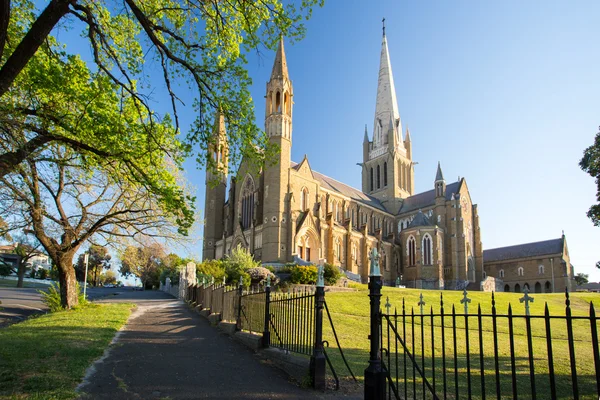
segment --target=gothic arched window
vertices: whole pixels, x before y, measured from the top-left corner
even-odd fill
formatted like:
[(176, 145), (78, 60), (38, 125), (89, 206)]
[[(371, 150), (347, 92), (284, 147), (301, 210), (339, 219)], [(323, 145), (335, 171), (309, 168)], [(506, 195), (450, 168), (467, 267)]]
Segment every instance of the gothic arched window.
[(538, 270), (539, 275), (543, 275), (544, 273), (544, 265), (539, 265)]
[(374, 189), (374, 178), (373, 169), (371, 166), (370, 171), (370, 191), (373, 191)]
[(387, 166), (387, 162), (384, 162), (384, 186), (385, 188), (388, 184), (388, 177)]
[(380, 170), (380, 165), (377, 165), (377, 188), (379, 189), (381, 187)]
[(518, 272), (518, 276), (522, 276), (524, 275), (524, 271), (523, 267), (518, 267), (517, 272)]
[(301, 194), (301, 207), (300, 205), (301, 211), (304, 211), (309, 208), (309, 192), (307, 188), (303, 188)]
[(500, 270), (499, 271), (499, 278), (504, 278), (504, 276), (505, 274), (503, 269), (502, 269)]
[(240, 222), (243, 230), (248, 229), (251, 225), (253, 219), (254, 207), (254, 183), (251, 177), (248, 175), (246, 178), (242, 188), (242, 192), (240, 210)]
[(425, 234), (422, 241), (423, 260), (423, 264), (426, 265), (431, 265), (432, 263), (432, 240), (430, 235), (429, 234)]
[(411, 235), (408, 239), (407, 244), (408, 262), (409, 266), (414, 266), (416, 263), (416, 242), (415, 237)]

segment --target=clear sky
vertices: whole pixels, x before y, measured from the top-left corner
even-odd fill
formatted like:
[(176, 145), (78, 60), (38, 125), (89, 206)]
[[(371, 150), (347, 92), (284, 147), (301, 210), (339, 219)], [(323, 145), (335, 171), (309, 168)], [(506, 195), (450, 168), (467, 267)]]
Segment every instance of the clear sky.
[[(285, 43), (288, 66), (294, 89), (293, 138), (292, 159), (299, 162), (306, 153), (313, 169), (358, 188), (361, 181), (360, 168), (355, 164), (362, 161), (362, 143), (365, 123), (372, 131), (381, 44), (381, 18), (386, 17), (386, 31), (402, 124), (410, 128), (413, 145), (416, 193), (432, 189), (438, 160), (449, 184), (459, 176), (466, 178), (473, 202), (478, 203), (484, 249), (555, 238), (564, 230), (575, 271), (589, 273), (591, 280), (600, 281), (600, 271), (593, 266), (600, 260), (600, 228), (593, 227), (585, 212), (595, 200), (595, 181), (578, 168), (578, 162), (585, 148), (591, 144), (600, 124), (600, 23), (600, 1), (565, 2), (561, 1), (440, 1), (423, 2), (328, 0), (324, 8), (315, 10), (304, 40), (295, 44)], [(252, 94), (256, 102), (257, 124), (263, 128), (265, 84), (270, 75), (274, 54), (263, 52), (261, 57), (251, 54), (249, 68), (253, 81)], [(204, 214), (204, 173), (190, 160), (186, 165), (186, 176), (197, 189), (199, 213)], [(200, 258), (202, 245), (199, 240), (189, 254)], [(165, 109), (169, 106), (167, 97), (157, 100)], [(192, 111), (183, 121), (193, 120)]]

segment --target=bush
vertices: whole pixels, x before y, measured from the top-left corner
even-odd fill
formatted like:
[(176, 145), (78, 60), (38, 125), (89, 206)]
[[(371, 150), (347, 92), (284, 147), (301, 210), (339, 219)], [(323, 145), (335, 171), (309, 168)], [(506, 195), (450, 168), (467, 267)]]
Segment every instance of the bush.
[(290, 281), (295, 284), (315, 284), (317, 279), (317, 266), (296, 266), (291, 270)]
[(275, 274), (264, 267), (256, 267), (248, 270), (248, 273), (251, 279), (251, 284), (265, 284), (268, 276), (270, 276), (271, 281), (271, 285), (275, 285), (279, 282), (279, 278), (275, 276)]
[(45, 279), (47, 278), (49, 274), (47, 270), (43, 268), (40, 268), (38, 271), (38, 278), (41, 279)]
[[(52, 283), (46, 291), (39, 290), (38, 293), (40, 293), (42, 297), (42, 302), (49, 308), (50, 312), (54, 312), (62, 310), (63, 308), (61, 304), (60, 287), (58, 283)], [(84, 306), (88, 304), (87, 300), (84, 296), (78, 283), (76, 283), (76, 289), (79, 294), (79, 306)]]
[(294, 263), (288, 263), (284, 265), (286, 266), (281, 267), (278, 271), (280, 273), (291, 273), (293, 269), (298, 265)]
[(208, 260), (196, 265), (197, 275), (198, 277), (203, 276), (201, 275), (214, 277), (216, 283), (221, 283), (226, 275), (226, 269), (225, 262), (221, 260)]
[(338, 268), (330, 264), (325, 264), (324, 267), (324, 280), (326, 285), (330, 286), (334, 286), (337, 282), (342, 276), (343, 275)]

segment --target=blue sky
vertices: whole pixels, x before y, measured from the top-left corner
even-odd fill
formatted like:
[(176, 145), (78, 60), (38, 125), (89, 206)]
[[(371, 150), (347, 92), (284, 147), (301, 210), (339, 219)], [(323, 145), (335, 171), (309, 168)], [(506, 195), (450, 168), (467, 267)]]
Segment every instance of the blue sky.
[[(438, 160), (448, 182), (465, 176), (473, 200), (479, 207), (484, 249), (560, 237), (564, 229), (575, 271), (589, 273), (591, 280), (600, 280), (600, 271), (593, 266), (600, 258), (600, 228), (594, 227), (584, 214), (595, 199), (595, 181), (578, 168), (578, 163), (584, 149), (591, 144), (600, 124), (600, 53), (597, 48), (600, 41), (600, 3), (591, 1), (566, 2), (552, 1), (485, 1), (421, 2), (329, 0), (323, 8), (315, 10), (304, 40), (292, 45), (286, 42), (288, 66), (294, 89), (294, 106), (292, 158), (298, 162), (306, 153), (313, 169), (358, 188), (361, 181), (360, 170), (356, 163), (362, 161), (362, 141), (365, 123), (372, 129), (381, 42), (381, 18), (386, 17), (386, 31), (402, 124), (410, 128), (413, 145), (416, 193), (432, 189)], [(263, 52), (261, 57), (251, 54), (248, 59), (258, 126), (263, 127), (265, 84), (269, 77), (274, 54)], [(203, 215), (204, 201), (204, 173), (190, 160), (186, 165), (186, 176), (197, 189), (198, 209)], [(189, 252), (200, 258), (202, 244), (198, 242)], [(168, 107), (168, 100), (157, 100), (159, 107)], [(192, 121), (191, 112), (182, 119)]]

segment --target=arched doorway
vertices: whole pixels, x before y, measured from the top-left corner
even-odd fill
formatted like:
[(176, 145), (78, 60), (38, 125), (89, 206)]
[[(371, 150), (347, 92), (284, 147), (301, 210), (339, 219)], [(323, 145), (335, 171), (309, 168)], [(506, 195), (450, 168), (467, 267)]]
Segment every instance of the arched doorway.
[(305, 228), (300, 231), (296, 236), (296, 242), (295, 246), (297, 255), (304, 260), (315, 264), (318, 263), (319, 257), (319, 242), (318, 237), (316, 233), (313, 229)]
[(518, 284), (515, 284), (514, 291), (516, 293), (521, 293), (521, 289), (520, 284), (516, 283)]
[(535, 287), (535, 293), (542, 293), (542, 287), (540, 283), (538, 282), (536, 282)]
[(548, 280), (545, 284), (545, 292), (547, 293), (551, 293), (551, 284)]
[(510, 287), (507, 283), (504, 287), (504, 292), (510, 292)]

